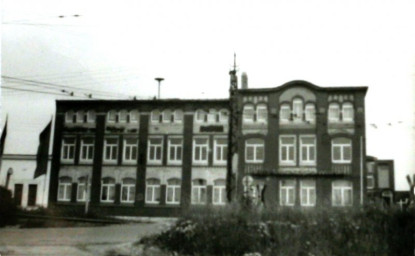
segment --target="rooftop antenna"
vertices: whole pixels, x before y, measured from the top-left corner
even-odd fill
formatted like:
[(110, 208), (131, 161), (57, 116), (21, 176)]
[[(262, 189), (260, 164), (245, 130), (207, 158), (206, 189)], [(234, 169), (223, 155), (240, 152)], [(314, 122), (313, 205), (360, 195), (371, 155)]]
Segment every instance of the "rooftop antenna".
[(157, 81), (158, 81), (158, 99), (160, 99), (160, 88), (161, 82), (165, 79), (163, 78), (159, 77), (154, 79)]

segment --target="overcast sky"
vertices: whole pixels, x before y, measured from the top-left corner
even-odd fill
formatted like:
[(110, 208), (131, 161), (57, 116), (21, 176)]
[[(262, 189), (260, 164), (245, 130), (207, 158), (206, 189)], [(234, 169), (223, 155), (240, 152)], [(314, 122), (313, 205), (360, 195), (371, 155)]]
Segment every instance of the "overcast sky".
[[(159, 0), (143, 1), (46, 1), (2, 0), (2, 76), (8, 76), (2, 79), (1, 126), (9, 114), (9, 132), (6, 145), (6, 153), (36, 153), (39, 133), (54, 114), (54, 99), (86, 98), (85, 94), (93, 91), (93, 98), (126, 98), (130, 97), (151, 98), (157, 94), (156, 77), (164, 77), (161, 95), (165, 98), (224, 98), (228, 96), (229, 80), (228, 73), (233, 63), (233, 55), (236, 51), (239, 74), (247, 71), (250, 88), (275, 87), (292, 80), (305, 80), (320, 86), (370, 86), (366, 99), (367, 153), (376, 157), (395, 160), (396, 182), (397, 189), (407, 189), (406, 174), (415, 172), (415, 14), (415, 1), (229, 1), (163, 1)], [(38, 82), (74, 87), (65, 89), (74, 92), (75, 97), (12, 90), (8, 87), (62, 94), (59, 90)], [(37, 83), (22, 82), (17, 79), (33, 80)]]

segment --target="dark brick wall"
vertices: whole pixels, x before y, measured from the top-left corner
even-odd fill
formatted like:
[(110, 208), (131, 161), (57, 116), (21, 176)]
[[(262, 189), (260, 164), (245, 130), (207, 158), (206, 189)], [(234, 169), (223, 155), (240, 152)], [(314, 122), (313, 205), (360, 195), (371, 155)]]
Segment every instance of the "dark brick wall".
[(53, 144), (51, 171), (49, 190), (49, 202), (53, 203), (57, 201), (58, 184), (58, 180), (60, 167), (61, 149), (62, 141), (62, 134), (64, 118), (64, 115), (60, 114), (61, 115), (57, 114), (55, 120), (55, 126)]

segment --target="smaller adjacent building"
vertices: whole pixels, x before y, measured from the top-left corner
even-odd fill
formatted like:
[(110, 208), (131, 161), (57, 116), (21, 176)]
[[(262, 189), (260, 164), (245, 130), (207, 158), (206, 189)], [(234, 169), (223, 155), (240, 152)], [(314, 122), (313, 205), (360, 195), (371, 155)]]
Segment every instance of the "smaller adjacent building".
[(369, 201), (375, 201), (376, 199), (380, 199), (384, 200), (388, 204), (394, 204), (394, 194), (395, 190), (394, 183), (394, 164), (393, 160), (381, 160), (371, 156), (367, 156), (366, 161), (367, 168), (366, 179), (367, 196)]

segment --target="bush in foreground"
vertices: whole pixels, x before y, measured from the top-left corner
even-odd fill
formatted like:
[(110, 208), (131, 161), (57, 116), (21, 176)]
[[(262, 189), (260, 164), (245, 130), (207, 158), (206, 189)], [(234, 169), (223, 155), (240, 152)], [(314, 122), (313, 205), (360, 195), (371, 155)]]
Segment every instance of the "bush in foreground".
[(414, 249), (415, 214), (414, 210), (404, 212), (394, 209), (385, 210), (373, 208), (359, 209), (314, 209), (309, 211), (300, 209), (286, 209), (271, 211), (248, 211), (235, 206), (222, 209), (206, 209), (190, 212), (165, 232), (155, 236), (144, 239), (140, 242), (149, 245), (154, 245), (171, 252), (175, 252), (185, 255), (241, 255), (258, 252), (262, 255), (332, 255), (392, 255), (413, 255)]

